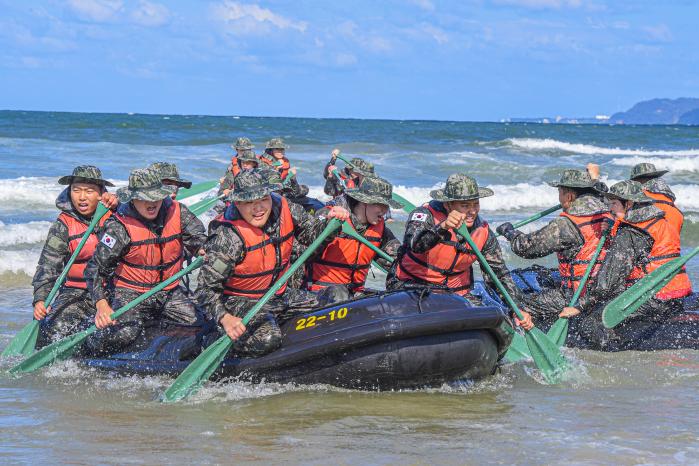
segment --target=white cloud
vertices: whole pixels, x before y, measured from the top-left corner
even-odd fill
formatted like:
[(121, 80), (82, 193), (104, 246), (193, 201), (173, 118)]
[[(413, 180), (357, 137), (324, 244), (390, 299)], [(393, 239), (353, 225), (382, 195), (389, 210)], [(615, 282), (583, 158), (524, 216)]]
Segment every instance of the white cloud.
[(258, 33), (259, 34), (267, 32), (273, 27), (277, 29), (290, 29), (298, 31), (302, 33), (306, 31), (308, 24), (302, 21), (296, 21), (277, 14), (268, 9), (263, 8), (256, 4), (246, 4), (227, 0), (212, 6), (212, 12), (215, 18), (222, 21), (230, 25), (229, 31), (234, 34), (242, 35)]
[(647, 35), (649, 39), (653, 41), (660, 42), (670, 42), (674, 39), (671, 32), (667, 25), (663, 24), (660, 24), (656, 26), (648, 26), (643, 28)]
[(145, 0), (141, 0), (138, 6), (131, 14), (132, 21), (138, 24), (149, 27), (156, 27), (164, 25), (170, 20), (171, 14), (167, 7), (161, 4), (149, 2)]
[(102, 22), (112, 19), (123, 7), (123, 2), (120, 0), (68, 0), (67, 5), (72, 10), (81, 18), (89, 21)]
[(437, 43), (441, 45), (447, 43), (449, 40), (447, 33), (443, 30), (430, 24), (423, 24), (422, 29), (425, 33), (432, 37)]
[(435, 7), (431, 0), (410, 0), (411, 3), (426, 11), (434, 11)]

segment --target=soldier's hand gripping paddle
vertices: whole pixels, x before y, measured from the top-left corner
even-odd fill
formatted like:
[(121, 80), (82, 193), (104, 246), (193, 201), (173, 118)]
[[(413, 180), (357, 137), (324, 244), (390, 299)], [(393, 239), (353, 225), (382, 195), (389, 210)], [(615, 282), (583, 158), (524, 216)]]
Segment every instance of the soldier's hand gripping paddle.
[[(557, 383), (567, 368), (567, 362), (561, 353), (559, 348), (538, 328), (535, 327), (525, 332), (525, 339), (530, 353), (536, 365), (548, 383)], [(465, 225), (455, 230), (464, 237), (475, 255), (476, 255), (481, 266), (491, 278), (507, 303), (516, 315), (518, 319), (522, 320), (523, 316), (518, 307), (504, 287), (472, 239)]]
[[(233, 344), (233, 340), (226, 334), (203, 351), (198, 357), (194, 359), (165, 392), (161, 398), (162, 402), (171, 402), (183, 399), (197, 391), (211, 376), (218, 368)], [(313, 253), (323, 242), (327, 237), (340, 227), (341, 222), (336, 219), (331, 219), (325, 229), (311, 244), (301, 256), (289, 268), (253, 307), (246, 314), (242, 320), (243, 325), (247, 325), (260, 309), (267, 303), (292, 275)]]
[(210, 190), (217, 186), (219, 182), (215, 180), (199, 183), (194, 185), (189, 188), (180, 188), (176, 197), (178, 201)]
[[(15, 374), (26, 373), (34, 371), (40, 368), (65, 359), (71, 356), (88, 336), (97, 331), (97, 327), (94, 325), (85, 330), (64, 338), (45, 347), (35, 353), (19, 364), (10, 369), (10, 373)], [(171, 277), (127, 304), (123, 306), (111, 314), (111, 319), (116, 319), (154, 294), (162, 290), (172, 283), (201, 265), (203, 261), (203, 257), (196, 257), (191, 264)]]
[(680, 272), (685, 264), (687, 262), (699, 253), (699, 246), (686, 256), (675, 259), (662, 265), (657, 269), (640, 280), (608, 304), (606, 306), (603, 311), (602, 316), (603, 325), (607, 328), (613, 328), (634, 312), (672, 280), (676, 274)]
[[(100, 202), (97, 206), (92, 219), (75, 250), (64, 267), (62, 272), (56, 280), (48, 296), (44, 301), (47, 308), (51, 305), (66, 277), (69, 271), (94, 229), (109, 209)], [(2, 357), (8, 357), (21, 355), (28, 356), (33, 352), (35, 348), (40, 326), (40, 320), (33, 320), (19, 332), (15, 336), (1, 354)]]
[[(563, 207), (559, 204), (538, 213), (528, 218), (518, 222), (517, 222), (511, 226), (516, 229), (526, 225), (543, 217), (557, 211)], [(502, 236), (499, 233), (495, 236)]]
[[(585, 286), (597, 260), (603, 248), (609, 234), (609, 230), (606, 230), (603, 234), (593, 255), (569, 304), (569, 307), (574, 307), (578, 300)], [(565, 344), (567, 337), (569, 325), (569, 318), (558, 318), (547, 333), (547, 336), (555, 343), (559, 346), (563, 346)]]

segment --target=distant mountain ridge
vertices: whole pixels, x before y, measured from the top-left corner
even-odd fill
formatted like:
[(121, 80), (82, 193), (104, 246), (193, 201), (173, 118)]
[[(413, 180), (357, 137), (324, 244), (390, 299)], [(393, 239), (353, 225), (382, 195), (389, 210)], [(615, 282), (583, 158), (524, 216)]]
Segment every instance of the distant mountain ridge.
[(667, 99), (659, 98), (636, 103), (629, 111), (615, 113), (609, 118), (609, 123), (616, 124), (669, 124), (699, 125), (699, 98), (689, 98)]

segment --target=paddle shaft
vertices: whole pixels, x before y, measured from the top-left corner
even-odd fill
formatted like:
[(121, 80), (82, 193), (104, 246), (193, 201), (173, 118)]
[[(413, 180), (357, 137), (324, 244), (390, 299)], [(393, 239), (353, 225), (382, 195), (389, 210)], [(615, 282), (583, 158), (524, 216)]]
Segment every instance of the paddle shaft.
[[(539, 219), (556, 211), (563, 207), (559, 204), (538, 213), (528, 218), (513, 224), (513, 228), (517, 229)], [(499, 233), (495, 236), (501, 236)]]
[(382, 250), (373, 244), (362, 235), (355, 230), (351, 225), (345, 222), (342, 226), (342, 230), (346, 235), (350, 236), (363, 244), (375, 252), (382, 258), (392, 263), (394, 259)]
[(331, 171), (332, 176), (333, 175), (334, 175), (344, 189), (347, 189), (347, 185), (345, 181), (341, 176), (338, 170), (336, 168)]
[(213, 180), (196, 184), (189, 188), (183, 188), (179, 189), (176, 198), (178, 201), (204, 192), (214, 188), (218, 185), (218, 181)]
[(584, 289), (586, 283), (604, 246), (605, 243), (608, 236), (608, 231), (603, 234), (593, 255), (586, 269), (582, 278), (569, 303), (569, 307), (573, 307), (577, 302)]
[(522, 320), (523, 316), (518, 307), (504, 287), (474, 242), (465, 225), (461, 225), (456, 231), (464, 237), (475, 255), (476, 255), (481, 266), (491, 278), (507, 303), (516, 315), (518, 319)]

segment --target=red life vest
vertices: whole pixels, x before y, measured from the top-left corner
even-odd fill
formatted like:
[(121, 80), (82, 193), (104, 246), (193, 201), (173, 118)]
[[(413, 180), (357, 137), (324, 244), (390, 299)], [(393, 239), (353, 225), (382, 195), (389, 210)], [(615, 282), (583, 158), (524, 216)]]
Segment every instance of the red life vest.
[[(312, 291), (318, 291), (330, 285), (346, 285), (351, 291), (363, 291), (365, 283), (372, 261), (377, 254), (365, 245), (341, 232), (336, 238), (327, 245), (320, 258), (309, 264), (306, 268), (306, 276), (307, 288)], [(381, 243), (385, 226), (382, 219), (377, 225), (370, 225), (364, 233), (363, 236), (378, 248)], [(348, 220), (349, 224), (353, 226), (352, 221)]]
[[(163, 229), (161, 235), (157, 236), (139, 220), (131, 216), (115, 214), (115, 218), (125, 226), (131, 241), (128, 252), (120, 260), (115, 271), (115, 286), (132, 289), (142, 293), (147, 291), (175, 274), (181, 270), (184, 256), (183, 252), (180, 204), (176, 201), (172, 201), (167, 211)], [(179, 279), (164, 289), (171, 290), (178, 286)]]
[[(407, 250), (400, 256), (396, 271), (396, 276), (399, 280), (423, 282), (441, 285), (453, 292), (462, 296), (467, 294), (472, 287), (473, 282), (471, 265), (477, 261), (477, 257), (467, 246), (459, 243), (455, 232), (451, 229), (450, 233), (451, 237), (448, 241), (440, 240), (438, 244), (425, 253), (419, 254)], [(483, 221), (480, 226), (470, 233), (475, 244), (481, 251), (486, 243), (489, 233), (488, 224)], [(434, 219), (436, 225), (446, 220), (447, 215), (426, 204)], [(457, 246), (466, 248), (466, 252), (457, 251)]]
[[(86, 282), (84, 277), (84, 273), (87, 263), (92, 257), (99, 241), (96, 234), (93, 230), (69, 270), (66, 276), (65, 286), (74, 288), (87, 289)], [(68, 230), (68, 244), (71, 257), (76, 249), (88, 227), (89, 226), (64, 212), (59, 215), (58, 220), (66, 226)], [(102, 218), (98, 224), (100, 228), (111, 215), (111, 211), (108, 211)]]
[[(267, 236), (262, 229), (254, 227), (241, 218), (234, 220), (226, 219), (223, 215), (219, 215), (214, 221), (218, 224), (231, 227), (244, 242), (245, 254), (242, 262), (236, 264), (224, 286), (224, 294), (231, 296), (240, 296), (250, 298), (261, 298), (288, 268), (294, 239), (294, 227), (292, 215), (287, 202), (285, 198), (273, 195), (273, 199), (280, 199), (281, 204), (278, 235), (271, 237)], [(283, 294), (286, 289), (286, 283), (274, 294), (279, 295)]]
[(654, 199), (654, 205), (665, 212), (665, 218), (676, 231), (680, 233), (683, 225), (684, 219), (683, 213), (677, 208), (671, 198), (666, 195), (661, 193), (657, 193), (644, 189), (643, 191), (645, 195), (653, 199)]
[[(633, 224), (623, 219), (622, 222), (646, 233), (653, 239), (653, 245), (648, 258), (632, 270), (626, 280), (627, 288), (637, 281), (655, 270), (662, 265), (680, 256), (680, 240), (679, 235), (666, 219), (661, 217)], [(654, 296), (661, 300), (667, 300), (685, 297), (692, 293), (691, 284), (684, 267), (672, 280)]]
[[(564, 212), (559, 215), (569, 219), (575, 224), (583, 239), (585, 241), (580, 250), (573, 259), (566, 259), (560, 252), (558, 253), (559, 271), (561, 278), (561, 287), (576, 290), (595, 252), (605, 228), (605, 222), (613, 219), (610, 213), (602, 213), (589, 216), (576, 216)], [(592, 270), (590, 277), (595, 277), (606, 254), (607, 242), (606, 242)]]
[(290, 168), (290, 163), (288, 159), (284, 157), (280, 160), (278, 160), (271, 155), (265, 153), (260, 155), (259, 158), (262, 162), (275, 169), (278, 171), (283, 182), (287, 178)]

